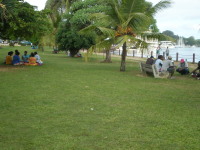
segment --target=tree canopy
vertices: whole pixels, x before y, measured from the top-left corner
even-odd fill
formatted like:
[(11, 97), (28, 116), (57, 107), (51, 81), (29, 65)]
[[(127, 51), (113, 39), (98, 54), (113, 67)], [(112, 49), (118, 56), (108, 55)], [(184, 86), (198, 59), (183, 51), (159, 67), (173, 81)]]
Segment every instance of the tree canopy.
[[(191, 37), (186, 38), (188, 37), (183, 37), (183, 38), (185, 45), (192, 46), (197, 45), (195, 46), (200, 46), (199, 41), (199, 39), (196, 40), (193, 36), (189, 36)], [(171, 37), (171, 40), (175, 42), (177, 42), (178, 41), (180, 36), (178, 35), (176, 35), (172, 32), (174, 31), (167, 30), (162, 32), (163, 34), (169, 36), (167, 37)]]
[[(159, 36), (157, 33), (149, 33), (145, 32), (148, 31), (151, 25), (155, 24), (155, 20), (153, 17), (158, 11), (169, 6), (171, 2), (167, 1), (161, 1), (154, 6), (150, 3), (144, 0), (113, 0), (111, 1), (106, 1), (103, 3), (111, 7), (110, 8), (109, 10), (102, 13), (95, 14), (96, 18), (95, 16), (94, 23), (92, 24), (88, 27), (83, 30), (83, 32), (93, 32), (94, 30), (102, 33), (107, 36), (106, 37), (110, 39), (111, 44), (120, 45), (118, 46), (123, 45), (123, 49), (121, 63), (120, 71), (125, 71), (125, 63), (127, 47), (127, 43), (133, 43), (137, 45), (135, 46), (142, 46), (142, 47), (147, 45), (143, 39), (144, 38)], [(99, 42), (104, 43), (105, 43), (105, 40)]]
[(86, 1), (81, 1), (73, 2), (70, 9), (69, 8), (69, 12), (64, 15), (58, 31), (57, 38), (56, 38), (60, 49), (65, 50), (69, 50), (72, 56), (73, 56), (81, 49), (87, 49), (93, 45), (95, 44), (95, 35), (92, 33), (85, 35), (80, 35), (78, 32), (82, 29), (88, 26), (92, 23), (89, 17), (90, 15), (91, 14), (99, 12), (103, 12), (106, 7), (101, 4), (99, 0), (84, 0)]
[(40, 37), (44, 35), (45, 33), (49, 31), (50, 27), (50, 25), (47, 19), (47, 16), (45, 11), (39, 11), (35, 10), (34, 6), (33, 6), (26, 2), (24, 2), (20, 0), (1, 0), (1, 5), (5, 6), (2, 8), (1, 6), (0, 11), (1, 18), (0, 21), (0, 38), (5, 39), (10, 39), (15, 40), (19, 38), (28, 40), (32, 40), (38, 43), (40, 39)]

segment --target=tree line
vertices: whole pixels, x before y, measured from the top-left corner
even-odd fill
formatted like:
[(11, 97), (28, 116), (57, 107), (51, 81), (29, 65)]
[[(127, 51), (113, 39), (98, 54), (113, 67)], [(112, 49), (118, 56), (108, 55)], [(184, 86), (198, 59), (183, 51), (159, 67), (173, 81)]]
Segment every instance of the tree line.
[[(185, 37), (183, 37), (183, 38), (185, 45), (190, 46), (195, 46), (200, 47), (200, 39), (195, 39), (194, 36), (191, 36), (187, 38)], [(177, 43), (179, 39), (180, 36), (179, 35), (175, 35), (172, 31), (168, 30), (164, 31), (162, 33), (172, 38), (172, 42), (173, 41)]]
[(61, 50), (69, 51), (72, 57), (77, 54), (80, 49), (88, 49), (85, 58), (87, 58), (95, 51), (105, 51), (107, 55), (105, 62), (111, 62), (109, 54), (112, 47), (121, 47), (123, 48), (121, 60), (120, 71), (125, 71), (127, 47), (131, 44), (142, 49), (147, 47), (147, 44), (144, 39), (152, 38), (156, 38), (160, 39), (164, 37), (163, 34), (159, 33), (156, 25), (156, 21), (154, 18), (155, 14), (161, 10), (170, 6), (171, 2), (168, 0), (163, 0), (154, 5), (152, 3), (145, 0), (100, 0), (47, 0), (45, 9), (41, 11), (37, 11), (35, 7), (21, 0), (0, 0), (0, 13), (1, 17), (0, 28), (0, 38), (13, 40), (14, 39), (25, 39), (42, 46), (47, 45), (57, 47)]
[(35, 7), (26, 2), (22, 0), (0, 0), (0, 17), (1, 15), (0, 22), (0, 39), (3, 39), (15, 41), (23, 40), (25, 39), (30, 41), (36, 45), (40, 44), (43, 36), (47, 34), (52, 30), (52, 26), (49, 22), (48, 17), (48, 12), (44, 10), (42, 11), (37, 11)]

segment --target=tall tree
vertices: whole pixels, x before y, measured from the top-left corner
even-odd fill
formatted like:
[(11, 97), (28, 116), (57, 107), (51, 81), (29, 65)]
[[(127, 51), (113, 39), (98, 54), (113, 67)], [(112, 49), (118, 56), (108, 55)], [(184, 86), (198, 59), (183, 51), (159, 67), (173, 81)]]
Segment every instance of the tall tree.
[(200, 39), (197, 39), (195, 43), (196, 46), (199, 47), (200, 47)]
[(170, 37), (171, 37), (171, 41), (175, 41), (174, 42), (178, 40), (179, 38), (179, 36), (178, 35), (174, 35), (174, 33), (172, 31), (168, 30), (164, 31), (162, 33), (167, 36)]
[(190, 38), (184, 38), (186, 46), (187, 45), (192, 46), (196, 44), (196, 41), (194, 37), (192, 36), (188, 37)]
[[(148, 31), (149, 27), (152, 23), (154, 23), (153, 15), (157, 13), (160, 10), (169, 6), (171, 2), (167, 1), (161, 1), (155, 5), (153, 7), (152, 3), (147, 2), (144, 0), (112, 0), (106, 3), (112, 8), (110, 10), (104, 13), (98, 14), (96, 15), (102, 17), (95, 17), (98, 19), (95, 20), (101, 20), (96, 22), (99, 22), (94, 24), (93, 24), (82, 31), (88, 31), (86, 30), (93, 31), (95, 27), (95, 29), (97, 29), (103, 33), (109, 38), (114, 40), (110, 40), (111, 42), (115, 41), (114, 42), (113, 44), (122, 45), (123, 49), (121, 60), (120, 72), (121, 71), (125, 71), (125, 64), (127, 49), (127, 43), (131, 43), (129, 42), (135, 43), (136, 46), (142, 46), (142, 47), (146, 46), (145, 40), (141, 40), (145, 37), (150, 38), (148, 37), (152, 37), (159, 36), (154, 33), (152, 34), (148, 34), (144, 32)], [(103, 27), (101, 23), (102, 22), (106, 22), (107, 25), (103, 24)]]
[[(46, 36), (46, 40), (47, 39), (52, 41), (50, 42), (54, 44), (52, 45), (57, 47), (56, 40), (56, 35), (58, 31), (59, 25), (62, 21), (63, 20), (63, 16), (64, 14), (69, 12), (69, 9), (72, 3), (73, 2), (77, 0), (47, 0), (45, 7), (45, 9), (49, 10), (49, 14), (48, 15), (51, 23), (53, 27), (53, 29), (51, 33), (49, 34), (51, 35)], [(48, 38), (51, 37), (51, 39)]]
[(105, 8), (106, 6), (101, 5), (99, 0), (86, 0), (84, 1), (79, 1), (75, 2), (71, 5), (70, 12), (71, 13), (66, 13), (66, 14), (63, 19), (63, 20), (60, 25), (57, 36), (57, 41), (59, 44), (59, 48), (61, 48), (65, 50), (69, 50), (71, 54), (71, 56), (74, 56), (79, 50), (83, 48), (88, 49), (91, 45), (95, 43), (94, 39), (94, 35), (95, 34), (91, 33), (87, 35), (79, 35), (78, 31), (86, 27), (91, 24), (92, 24), (91, 20), (89, 19), (89, 15), (93, 13), (102, 12)]
[(1, 4), (4, 5), (4, 9), (0, 8), (1, 16), (3, 16), (0, 21), (0, 38), (7, 39), (15, 39), (19, 38), (28, 40), (32, 40), (34, 36), (36, 38), (34, 39), (39, 39), (44, 33), (45, 32), (49, 30), (48, 22), (46, 14), (44, 12), (36, 11), (33, 6), (26, 2), (21, 1), (17, 0), (2, 0)]

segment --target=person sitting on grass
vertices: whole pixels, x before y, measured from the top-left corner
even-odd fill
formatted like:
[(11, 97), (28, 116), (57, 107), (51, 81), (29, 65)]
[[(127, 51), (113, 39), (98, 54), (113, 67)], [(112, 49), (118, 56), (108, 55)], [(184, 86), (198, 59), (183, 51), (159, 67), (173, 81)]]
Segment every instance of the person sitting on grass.
[(168, 59), (163, 61), (163, 63), (162, 70), (168, 72), (169, 72), (170, 75), (169, 78), (173, 78), (172, 77), (175, 71), (175, 67), (173, 63), (172, 62), (172, 57), (170, 56), (168, 56)]
[(189, 71), (188, 64), (183, 58), (182, 60), (181, 58), (180, 63), (177, 70), (175, 70), (181, 74), (181, 75), (185, 75), (189, 74)]
[(24, 63), (28, 63), (29, 55), (28, 56), (27, 51), (24, 51), (24, 56), (23, 54), (22, 59)]
[(17, 51), (15, 51), (15, 55), (13, 57), (12, 64), (15, 65), (22, 65), (23, 64), (20, 60), (20, 55), (19, 57), (20, 53)]
[(36, 63), (37, 61), (38, 65), (42, 65), (43, 63), (41, 60), (41, 59), (37, 52), (34, 52), (35, 57), (36, 59)]
[(15, 52), (15, 54), (20, 52), (16, 49)]
[(35, 56), (34, 58), (34, 53), (31, 53), (29, 59), (28, 58), (28, 63), (24, 64), (26, 65), (35, 66), (37, 65), (36, 60)]
[(12, 59), (13, 51), (8, 52), (8, 55), (6, 57), (5, 64), (10, 65), (12, 64)]
[(200, 62), (199, 60), (197, 68), (192, 71), (191, 73), (192, 77), (196, 78), (196, 79), (200, 80)]

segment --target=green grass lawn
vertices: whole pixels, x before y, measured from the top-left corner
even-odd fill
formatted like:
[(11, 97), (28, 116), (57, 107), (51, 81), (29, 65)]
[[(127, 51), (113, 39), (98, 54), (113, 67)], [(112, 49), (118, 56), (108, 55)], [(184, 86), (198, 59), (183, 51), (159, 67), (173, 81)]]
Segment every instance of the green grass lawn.
[[(151, 77), (145, 77), (141, 75), (138, 63), (133, 59), (127, 59), (127, 72), (119, 72), (120, 62), (120, 58), (113, 58), (113, 63), (110, 64), (100, 63), (104, 56), (94, 55), (87, 64), (82, 58), (72, 58), (68, 57), (62, 52), (58, 54), (52, 54), (50, 49), (46, 48), (44, 52), (38, 51), (44, 62), (44, 66), (12, 66), (0, 65), (0, 150), (113, 150), (200, 150), (200, 81), (188, 77), (175, 74), (176, 78), (174, 80), (164, 79), (155, 79)], [(24, 50), (33, 51), (28, 47), (4, 47), (0, 52), (0, 62), (2, 62), (8, 51), (13, 50), (17, 48), (22, 54)]]

